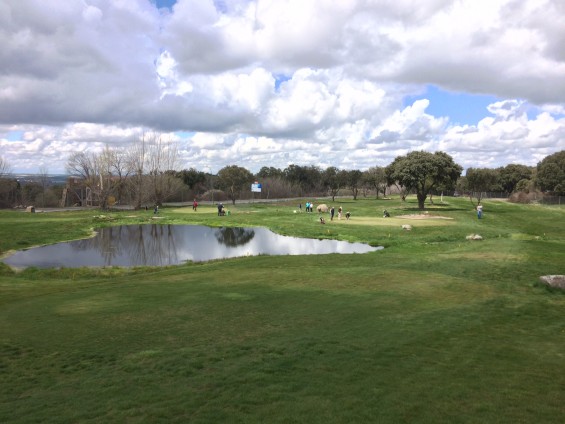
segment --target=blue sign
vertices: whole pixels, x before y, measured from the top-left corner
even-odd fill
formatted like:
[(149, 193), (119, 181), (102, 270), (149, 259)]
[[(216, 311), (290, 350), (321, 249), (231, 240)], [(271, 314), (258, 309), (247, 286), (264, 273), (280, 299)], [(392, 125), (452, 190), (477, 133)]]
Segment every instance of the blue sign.
[(261, 192), (262, 186), (260, 183), (255, 183), (251, 185), (251, 191), (254, 192)]

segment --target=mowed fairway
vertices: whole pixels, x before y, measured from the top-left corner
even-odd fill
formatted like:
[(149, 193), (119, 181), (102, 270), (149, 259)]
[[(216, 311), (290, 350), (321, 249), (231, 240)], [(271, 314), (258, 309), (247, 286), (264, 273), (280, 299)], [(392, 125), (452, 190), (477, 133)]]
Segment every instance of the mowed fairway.
[[(415, 200), (338, 199), (303, 199), (343, 206), (353, 217), (319, 224), (318, 214), (295, 213), (299, 201), (227, 205), (231, 216), (218, 217), (214, 207), (163, 208), (155, 220), (152, 211), (102, 213), (98, 211), (34, 214), (0, 211), (0, 254), (30, 246), (88, 236), (95, 227), (128, 223), (199, 224), (218, 226), (265, 226), (285, 235), (358, 241), (386, 247), (383, 251), (352, 255), (258, 256), (183, 265), (169, 268), (28, 270), (17, 273), (0, 263), (0, 423), (561, 423), (565, 422), (565, 293), (544, 288), (537, 282), (540, 275), (565, 273), (565, 208), (484, 201), (484, 219), (478, 220), (468, 199), (450, 198), (429, 206), (428, 213), (442, 219), (401, 218), (418, 213)], [(484, 241), (466, 241), (468, 234), (480, 234)], [(383, 208), (391, 212), (391, 218), (382, 218)], [(402, 224), (411, 224), (412, 231), (402, 230)]]

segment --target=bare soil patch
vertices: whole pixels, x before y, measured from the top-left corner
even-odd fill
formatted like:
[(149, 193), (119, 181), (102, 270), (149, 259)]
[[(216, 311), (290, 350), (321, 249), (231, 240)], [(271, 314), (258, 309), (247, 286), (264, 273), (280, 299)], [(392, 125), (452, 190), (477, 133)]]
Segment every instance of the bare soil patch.
[(407, 219), (419, 219), (423, 220), (428, 219), (440, 219), (451, 220), (454, 218), (437, 215), (421, 214), (410, 214), (408, 215), (402, 215), (396, 216), (396, 218)]

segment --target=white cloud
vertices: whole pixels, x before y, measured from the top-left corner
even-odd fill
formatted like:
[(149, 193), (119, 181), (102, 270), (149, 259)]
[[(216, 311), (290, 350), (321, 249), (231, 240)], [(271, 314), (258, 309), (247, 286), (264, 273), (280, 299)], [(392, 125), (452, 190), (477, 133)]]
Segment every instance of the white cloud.
[(438, 145), (439, 149), (450, 152), (455, 152), (454, 157), (458, 158), (464, 167), (475, 167), (479, 166), (490, 167), (500, 166), (509, 163), (519, 163), (529, 165), (534, 165), (553, 152), (565, 149), (565, 117), (557, 118), (546, 112), (542, 112), (532, 119), (528, 119), (525, 113), (521, 111), (523, 103), (518, 101), (500, 102), (490, 105), (489, 109), (497, 115), (493, 118), (489, 117), (482, 120), (475, 126), (454, 126), (449, 128)]
[[(291, 163), (363, 168), (387, 164), (396, 156), (412, 149), (445, 150), (467, 166), (500, 165), (513, 161), (532, 165), (548, 154), (564, 148), (565, 84), (565, 3), (558, 0), (394, 0), (349, 0), (340, 2), (289, 0), (179, 0), (171, 11), (157, 10), (150, 2), (133, 0), (86, 0), (82, 2), (46, 2), (38, 0), (6, 0), (0, 7), (0, 147), (13, 168), (32, 171), (44, 163), (62, 172), (67, 151), (102, 148), (105, 144), (122, 145), (143, 131), (186, 132), (193, 134), (181, 142), (186, 164), (215, 171), (228, 164), (239, 163), (255, 170), (264, 165), (284, 167)], [(426, 98), (405, 106), (405, 96), (416, 93), (429, 83), (459, 93), (485, 93), (501, 99), (490, 105), (483, 119), (473, 125), (455, 125), (426, 111), (429, 106)], [(24, 131), (20, 140), (14, 140), (13, 131)]]

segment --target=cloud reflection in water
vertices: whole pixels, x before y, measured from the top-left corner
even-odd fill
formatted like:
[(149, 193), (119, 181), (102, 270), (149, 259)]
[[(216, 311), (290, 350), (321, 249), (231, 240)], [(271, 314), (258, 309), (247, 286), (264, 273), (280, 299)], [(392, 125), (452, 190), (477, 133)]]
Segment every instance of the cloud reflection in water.
[(342, 254), (365, 253), (382, 249), (382, 247), (373, 247), (363, 243), (352, 243), (343, 241), (308, 239), (278, 235), (265, 228), (251, 228), (229, 227), (215, 228), (203, 226), (146, 224), (101, 228), (94, 238), (54, 244), (17, 252), (3, 260), (6, 264), (18, 268), (23, 268), (32, 266), (40, 268), (61, 267), (73, 268), (87, 266), (93, 267), (112, 266), (160, 266), (180, 264), (187, 261), (201, 262), (210, 260), (245, 256), (268, 255), (301, 255), (338, 253)]

